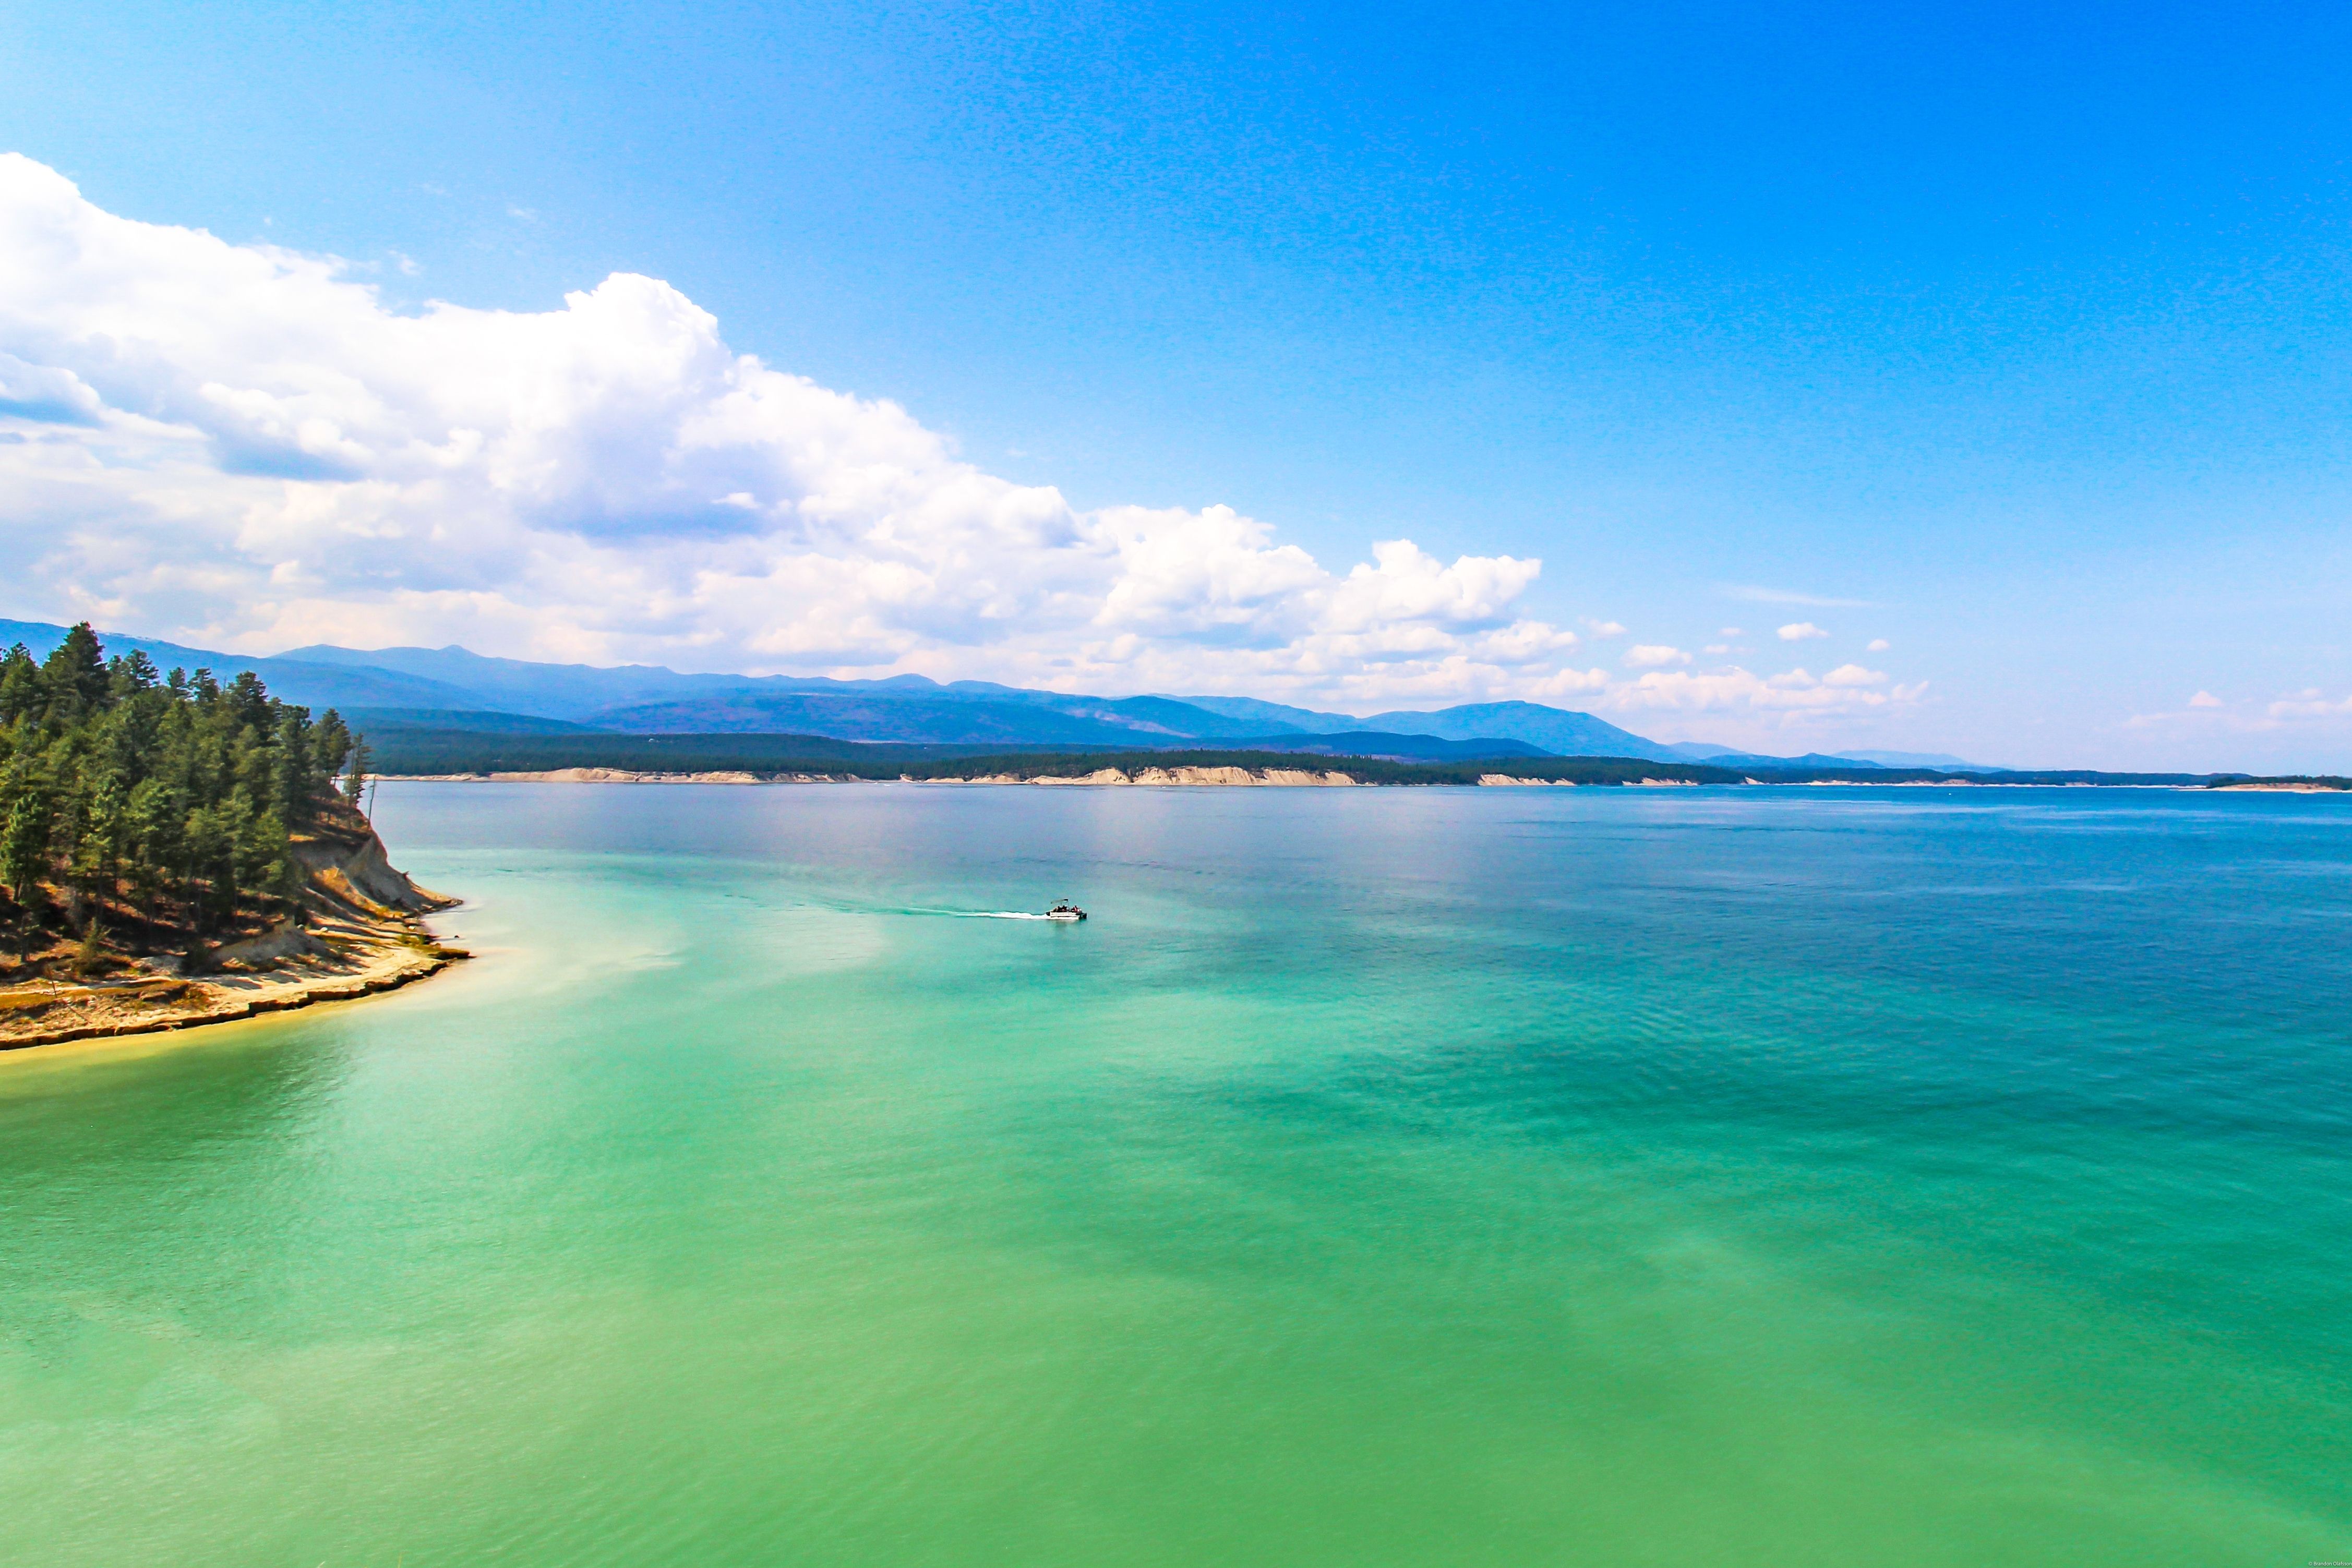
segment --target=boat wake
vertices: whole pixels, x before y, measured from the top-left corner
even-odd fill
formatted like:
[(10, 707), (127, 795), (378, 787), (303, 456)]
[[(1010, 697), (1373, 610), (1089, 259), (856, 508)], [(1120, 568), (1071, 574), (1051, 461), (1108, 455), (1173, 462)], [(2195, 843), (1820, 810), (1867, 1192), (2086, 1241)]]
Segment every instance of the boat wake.
[(978, 911), (939, 909), (909, 909), (908, 914), (955, 918), (996, 919), (1044, 922), (1048, 918), (1045, 915), (1037, 913), (1007, 911)]

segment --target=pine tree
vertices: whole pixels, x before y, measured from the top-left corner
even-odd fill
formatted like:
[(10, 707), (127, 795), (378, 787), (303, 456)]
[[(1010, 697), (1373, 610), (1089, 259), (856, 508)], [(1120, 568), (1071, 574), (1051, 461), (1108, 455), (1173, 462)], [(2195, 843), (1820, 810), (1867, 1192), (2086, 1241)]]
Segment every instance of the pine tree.
[(292, 840), (349, 809), (336, 800), (334, 780), (344, 775), (356, 799), (368, 766), (365, 747), (331, 709), (315, 722), (307, 709), (274, 699), (252, 671), (238, 673), (225, 685), (208, 670), (159, 672), (140, 651), (107, 660), (99, 637), (83, 623), (41, 661), (20, 643), (0, 657), (0, 883), (20, 954), (55, 916), (47, 888), (56, 888), (70, 911), (131, 904), (107, 929), (169, 925), (205, 931), (286, 910), (301, 880)]
[(74, 626), (41, 667), (41, 686), (51, 724), (70, 725), (89, 711), (101, 705), (110, 686), (100, 642), (87, 621)]
[(12, 646), (0, 664), (0, 727), (12, 725), (26, 716), (37, 712), (42, 705), (39, 669), (26, 645), (20, 641)]
[(30, 909), (37, 894), (38, 883), (50, 869), (50, 814), (48, 805), (38, 788), (28, 787), (17, 791), (0, 825), (0, 880), (18, 905)]
[(105, 957), (102, 924), (94, 915), (89, 921), (76, 949), (75, 968), (77, 975), (86, 977), (98, 974), (104, 967)]
[(372, 753), (363, 737), (354, 733), (351, 740), (348, 762), (342, 787), (345, 799), (355, 806), (362, 800), (367, 785), (367, 768), (372, 759)]

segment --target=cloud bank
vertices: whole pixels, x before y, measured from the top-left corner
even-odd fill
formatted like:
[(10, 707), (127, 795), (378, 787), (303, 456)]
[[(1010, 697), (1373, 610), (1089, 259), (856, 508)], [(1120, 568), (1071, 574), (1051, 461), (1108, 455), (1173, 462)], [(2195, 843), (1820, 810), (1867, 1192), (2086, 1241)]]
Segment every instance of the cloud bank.
[[(342, 261), (110, 215), (38, 162), (0, 154), (0, 528), (13, 563), (13, 608), (257, 653), (319, 640), (356, 645), (462, 642), (480, 651), (594, 662), (646, 661), (702, 669), (977, 676), (1069, 689), (1238, 691), (1339, 706), (1580, 695), (1597, 706), (1852, 712), (1907, 697), (1883, 678), (1652, 671), (1633, 681), (1571, 664), (1579, 636), (1518, 608), (1542, 562), (1505, 554), (1441, 559), (1400, 538), (1339, 572), (1230, 507), (1074, 508), (1055, 488), (1019, 485), (982, 471), (896, 404), (827, 390), (728, 347), (714, 318), (663, 281), (623, 272), (542, 313), (479, 310), (439, 301), (403, 315)], [(1630, 665), (1689, 662), (1663, 643), (1635, 648)]]
[(2352, 693), (2338, 697), (2319, 687), (2308, 687), (2284, 694), (2265, 703), (2242, 702), (2232, 704), (2202, 688), (2192, 695), (2180, 708), (2134, 715), (2126, 721), (2125, 728), (2238, 735), (2305, 731), (2352, 717)]

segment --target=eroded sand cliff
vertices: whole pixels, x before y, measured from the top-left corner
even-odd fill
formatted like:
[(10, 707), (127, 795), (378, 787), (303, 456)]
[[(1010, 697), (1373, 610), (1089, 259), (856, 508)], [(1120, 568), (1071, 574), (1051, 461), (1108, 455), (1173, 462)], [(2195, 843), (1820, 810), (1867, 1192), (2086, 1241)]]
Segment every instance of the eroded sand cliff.
[(184, 958), (153, 957), (140, 960), (126, 972), (89, 980), (35, 979), (0, 989), (0, 1051), (181, 1029), (388, 990), (436, 972), (465, 953), (441, 946), (425, 927), (420, 917), (457, 902), (421, 887), (390, 863), (382, 841), (372, 831), (324, 829), (293, 840), (292, 851), (306, 873), (301, 919), (269, 933), (214, 949), (193, 964)]

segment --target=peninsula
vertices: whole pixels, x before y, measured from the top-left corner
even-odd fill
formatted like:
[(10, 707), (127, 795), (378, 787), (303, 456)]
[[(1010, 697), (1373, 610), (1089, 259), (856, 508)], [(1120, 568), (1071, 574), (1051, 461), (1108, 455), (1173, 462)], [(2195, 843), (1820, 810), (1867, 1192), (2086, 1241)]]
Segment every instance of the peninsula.
[(314, 721), (308, 708), (274, 699), (250, 671), (222, 685), (209, 670), (159, 672), (140, 651), (110, 659), (85, 623), (38, 663), (20, 643), (0, 661), (0, 1050), (186, 1027), (390, 988), (434, 972), (462, 954), (436, 943), (418, 917), (456, 902), (421, 889), (395, 869), (359, 805), (368, 748), (332, 709)]

